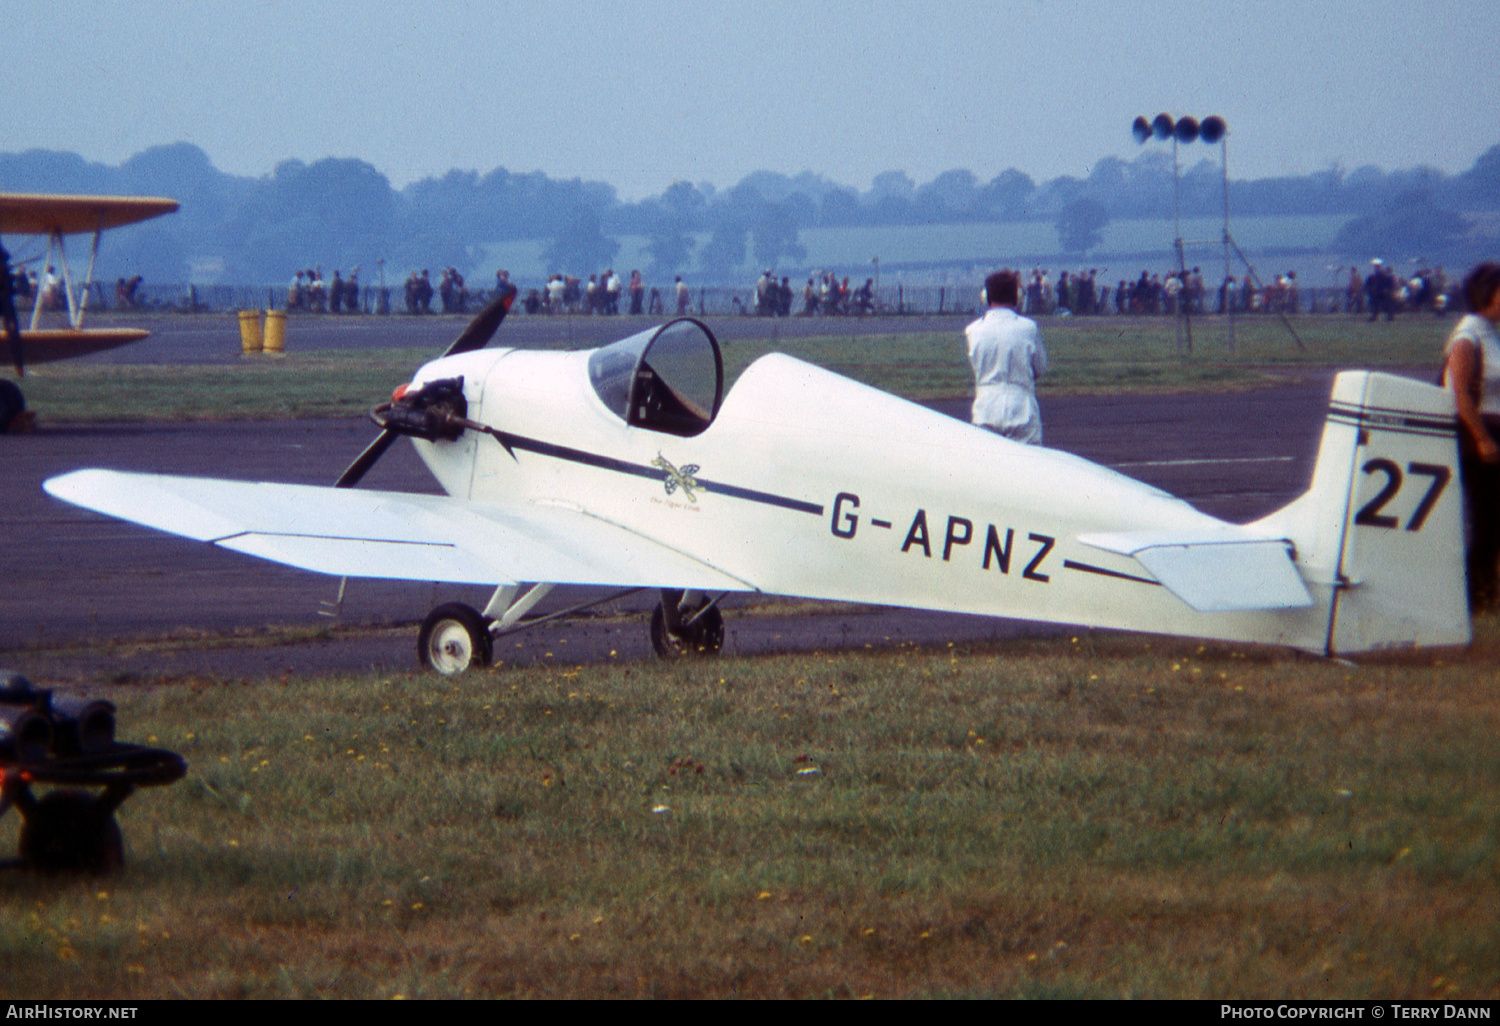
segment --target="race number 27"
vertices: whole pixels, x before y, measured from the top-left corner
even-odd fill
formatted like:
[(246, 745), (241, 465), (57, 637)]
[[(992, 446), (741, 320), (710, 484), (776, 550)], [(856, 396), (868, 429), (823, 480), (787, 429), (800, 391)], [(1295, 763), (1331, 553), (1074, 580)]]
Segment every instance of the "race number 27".
[[(1367, 474), (1384, 474), (1385, 482), (1378, 493), (1357, 512), (1354, 523), (1358, 525), (1395, 529), (1399, 527), (1399, 518), (1383, 511), (1402, 489), (1405, 477), (1400, 466), (1387, 458), (1374, 458), (1364, 464), (1362, 471)], [(1412, 462), (1407, 465), (1406, 474), (1430, 478), (1426, 491), (1405, 527), (1407, 531), (1419, 532), (1453, 475), (1450, 466)]]

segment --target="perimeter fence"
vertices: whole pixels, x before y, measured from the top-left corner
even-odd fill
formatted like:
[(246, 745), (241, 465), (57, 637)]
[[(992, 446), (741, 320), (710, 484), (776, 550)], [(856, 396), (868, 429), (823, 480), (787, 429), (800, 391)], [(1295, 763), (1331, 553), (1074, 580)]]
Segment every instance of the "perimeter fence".
[[(865, 304), (850, 296), (832, 310), (822, 299), (811, 312), (800, 294), (794, 294), (791, 305), (770, 313), (757, 309), (755, 288), (698, 287), (691, 290), (684, 313), (695, 316), (933, 316), (974, 314), (984, 307), (978, 287), (894, 284), (878, 286)], [(229, 312), (246, 309), (287, 310), (287, 288), (283, 285), (233, 285), (141, 284), (129, 304), (117, 298), (114, 285), (95, 282), (87, 303), (91, 310), (200, 313)], [(1364, 298), (1337, 287), (1311, 287), (1288, 295), (1244, 294), (1231, 298), (1235, 315), (1264, 313), (1331, 314), (1365, 313)], [(413, 317), (399, 288), (362, 285), (354, 307), (341, 309), (340, 315)], [(526, 300), (533, 290), (523, 288), (511, 316), (594, 316), (579, 302), (555, 306)], [(1170, 315), (1178, 311), (1165, 303), (1135, 309), (1107, 294), (1082, 313), (1093, 316)], [(477, 291), (444, 307), (437, 297), (415, 315), (476, 313), (487, 300), (487, 292)], [(671, 289), (660, 289), (657, 296), (643, 299), (641, 314), (671, 316), (680, 312)], [(1049, 296), (1040, 307), (1028, 306), (1024, 311), (1032, 316), (1076, 315)], [(1193, 316), (1213, 316), (1223, 312), (1221, 298), (1209, 293), (1191, 312)], [(297, 310), (292, 313), (328, 314), (326, 304), (322, 310)], [(620, 303), (619, 314), (629, 311), (628, 297)]]
[[(88, 303), (91, 309), (133, 309), (148, 312), (226, 312), (243, 309), (287, 310), (286, 285), (213, 285), (143, 284), (138, 287), (132, 304), (117, 300), (115, 286), (96, 281)], [(836, 312), (842, 315), (881, 314), (932, 315), (969, 313), (979, 306), (978, 290), (959, 290), (949, 286), (892, 285), (878, 288), (864, 307), (850, 296)], [(756, 315), (756, 289), (715, 286), (691, 289), (685, 314), (700, 316)], [(364, 285), (352, 310), (345, 304), (340, 313), (405, 316), (412, 314), (400, 288)], [(555, 305), (542, 302), (542, 289), (535, 290), (536, 304), (526, 302), (533, 289), (522, 288), (511, 316), (593, 315), (580, 300)], [(473, 314), (483, 307), (491, 293), (481, 289), (445, 305), (436, 294), (417, 313)], [(679, 302), (669, 287), (643, 296), (641, 314), (676, 315)], [(785, 315), (803, 314), (806, 304), (798, 294)], [(326, 299), (318, 310), (305, 308), (292, 312), (327, 313)], [(629, 310), (628, 296), (620, 301), (620, 314)]]

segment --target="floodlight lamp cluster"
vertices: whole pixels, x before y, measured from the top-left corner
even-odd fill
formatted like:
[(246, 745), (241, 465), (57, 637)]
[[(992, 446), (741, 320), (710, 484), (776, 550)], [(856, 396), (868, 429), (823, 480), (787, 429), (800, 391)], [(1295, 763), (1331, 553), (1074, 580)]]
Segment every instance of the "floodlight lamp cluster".
[(1190, 115), (1174, 120), (1170, 114), (1162, 113), (1149, 120), (1144, 116), (1138, 116), (1132, 124), (1132, 133), (1137, 143), (1143, 144), (1153, 137), (1165, 141), (1175, 138), (1180, 143), (1188, 144), (1200, 139), (1209, 144), (1219, 143), (1227, 133), (1227, 124), (1222, 117), (1215, 115), (1204, 118), (1201, 122)]

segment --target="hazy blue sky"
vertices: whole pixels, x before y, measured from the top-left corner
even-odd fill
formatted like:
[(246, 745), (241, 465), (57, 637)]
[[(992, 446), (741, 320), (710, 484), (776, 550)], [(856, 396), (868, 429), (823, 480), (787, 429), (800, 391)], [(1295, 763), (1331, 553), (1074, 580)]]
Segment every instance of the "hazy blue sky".
[[(1040, 181), (1062, 174), (1084, 176), (1099, 157), (1139, 153), (1127, 130), (1136, 114), (1223, 115), (1230, 126), (1229, 163), (1235, 178), (1374, 164), (1388, 170), (1426, 164), (1455, 174), (1500, 139), (1493, 69), (1500, 28), (1500, 3), (1430, 0), (1415, 5), (1355, 0), (1271, 0), (1267, 2), (1047, 0), (706, 3), (578, 3), (417, 0), (396, 4), (307, 0), (49, 0), (8, 6), (0, 84), (7, 110), (0, 150), (58, 149), (113, 165), (154, 144), (191, 141), (223, 171), (260, 177), (286, 158), (356, 157), (371, 163), (398, 186), (452, 169), (532, 171), (611, 182), (627, 200), (657, 193), (677, 179), (728, 187), (757, 168), (792, 174), (808, 169), (864, 190), (882, 170), (903, 170), (921, 183), (950, 168), (967, 168), (983, 181), (1012, 166)], [(1185, 164), (1217, 153), (1201, 143), (1183, 150)]]

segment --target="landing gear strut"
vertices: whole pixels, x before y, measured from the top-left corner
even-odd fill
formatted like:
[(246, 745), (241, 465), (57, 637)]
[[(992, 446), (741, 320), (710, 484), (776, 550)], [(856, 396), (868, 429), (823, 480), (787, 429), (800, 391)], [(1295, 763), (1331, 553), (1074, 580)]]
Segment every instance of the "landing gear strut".
[(721, 649), (724, 638), (724, 620), (717, 604), (693, 593), (664, 589), (661, 602), (653, 610), (650, 633), (653, 648), (659, 657), (670, 660), (693, 654), (714, 655)]
[[(500, 586), (483, 612), (462, 603), (449, 603), (438, 606), (426, 617), (419, 634), (417, 649), (422, 666), (446, 677), (491, 665), (495, 637), (569, 615), (600, 604), (622, 598), (640, 589), (630, 589), (551, 613), (518, 627), (518, 622), (552, 587), (544, 584), (534, 587), (518, 598), (519, 585)], [(651, 617), (650, 634), (653, 649), (663, 660), (695, 655), (714, 655), (720, 651), (724, 638), (724, 620), (716, 600), (697, 592), (664, 589)]]

